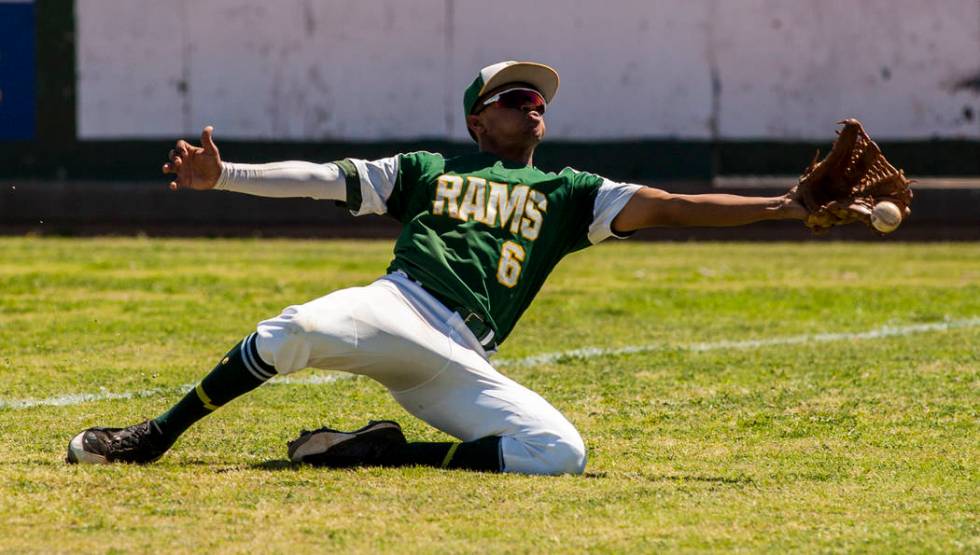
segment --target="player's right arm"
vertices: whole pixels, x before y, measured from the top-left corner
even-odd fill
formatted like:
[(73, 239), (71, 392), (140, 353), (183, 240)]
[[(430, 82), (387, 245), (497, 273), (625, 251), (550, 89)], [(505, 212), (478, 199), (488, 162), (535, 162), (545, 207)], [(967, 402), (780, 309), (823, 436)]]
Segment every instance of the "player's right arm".
[(213, 140), (213, 128), (209, 126), (202, 131), (200, 147), (196, 147), (183, 140), (179, 140), (169, 154), (170, 161), (163, 165), (162, 170), (164, 174), (177, 174), (169, 186), (174, 190), (182, 189), (206, 190), (215, 189), (232, 191), (267, 197), (303, 197), (346, 201), (346, 178), (340, 167), (333, 163), (321, 164), (299, 161), (291, 161), (262, 164), (242, 164), (222, 161), (217, 147)]
[(353, 215), (388, 213), (388, 202), (401, 175), (403, 154), (371, 161), (351, 158), (323, 164), (300, 161), (290, 161), (261, 164), (248, 164), (224, 162), (212, 138), (213, 128), (209, 126), (202, 131), (200, 147), (196, 147), (181, 139), (169, 153), (170, 161), (161, 166), (164, 174), (177, 174), (169, 186), (174, 190), (185, 188), (197, 190), (225, 190), (267, 197), (301, 197), (324, 200), (333, 200), (345, 203)]

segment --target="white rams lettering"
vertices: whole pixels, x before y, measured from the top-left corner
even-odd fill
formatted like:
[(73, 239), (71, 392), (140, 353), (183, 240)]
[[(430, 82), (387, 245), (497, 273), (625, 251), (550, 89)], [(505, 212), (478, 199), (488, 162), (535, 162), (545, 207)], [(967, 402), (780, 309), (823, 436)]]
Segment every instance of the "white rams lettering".
[(460, 205), (457, 218), (463, 221), (467, 221), (471, 219), (482, 222), (485, 220), (486, 208), (486, 189), (487, 181), (481, 178), (469, 177), (467, 180), (467, 187)]
[(507, 184), (493, 182), (477, 177), (470, 176), (466, 178), (465, 190), (462, 176), (442, 175), (437, 180), (432, 212), (435, 215), (445, 215), (464, 221), (477, 221), (492, 227), (509, 228), (511, 232), (533, 241), (539, 236), (543, 222), (543, 213), (547, 211), (547, 199), (544, 194), (525, 185), (516, 185), (509, 190)]
[(450, 216), (456, 217), (458, 213), (458, 199), (462, 190), (463, 179), (459, 176), (443, 175), (437, 179), (436, 198), (433, 204), (433, 214), (440, 215), (447, 211)]
[(529, 200), (526, 204), (524, 212), (525, 217), (522, 219), (521, 228), (521, 234), (529, 240), (535, 240), (538, 236), (543, 221), (542, 212), (546, 211), (547, 205), (547, 199), (544, 194), (535, 190), (530, 190)]

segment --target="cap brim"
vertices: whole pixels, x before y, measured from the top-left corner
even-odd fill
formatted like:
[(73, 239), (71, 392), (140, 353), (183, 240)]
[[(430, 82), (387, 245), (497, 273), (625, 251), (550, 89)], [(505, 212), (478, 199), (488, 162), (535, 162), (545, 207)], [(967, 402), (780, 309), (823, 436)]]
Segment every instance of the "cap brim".
[(531, 62), (519, 62), (502, 68), (488, 81), (484, 85), (480, 92), (481, 97), (490, 91), (511, 83), (527, 83), (542, 93), (546, 102), (550, 104), (558, 90), (560, 81), (557, 71), (548, 65)]

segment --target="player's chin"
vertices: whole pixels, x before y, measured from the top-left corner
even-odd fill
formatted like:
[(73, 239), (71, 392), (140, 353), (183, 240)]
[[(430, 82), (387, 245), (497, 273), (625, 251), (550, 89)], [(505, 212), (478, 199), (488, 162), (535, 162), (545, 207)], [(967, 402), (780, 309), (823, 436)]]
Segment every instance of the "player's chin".
[(546, 132), (546, 128), (543, 122), (540, 122), (536, 125), (529, 126), (527, 132), (528, 138), (536, 142), (540, 142), (545, 136)]

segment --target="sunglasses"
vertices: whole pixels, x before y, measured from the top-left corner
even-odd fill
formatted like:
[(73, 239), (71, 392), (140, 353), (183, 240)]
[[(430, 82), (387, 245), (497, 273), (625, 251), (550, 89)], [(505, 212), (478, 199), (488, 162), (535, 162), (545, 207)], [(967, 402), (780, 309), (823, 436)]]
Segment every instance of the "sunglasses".
[(516, 109), (520, 110), (529, 105), (536, 111), (543, 115), (546, 109), (546, 102), (541, 93), (533, 89), (523, 88), (512, 88), (500, 92), (490, 97), (481, 103), (480, 108), (473, 113), (478, 114), (491, 105), (495, 103), (504, 108)]

